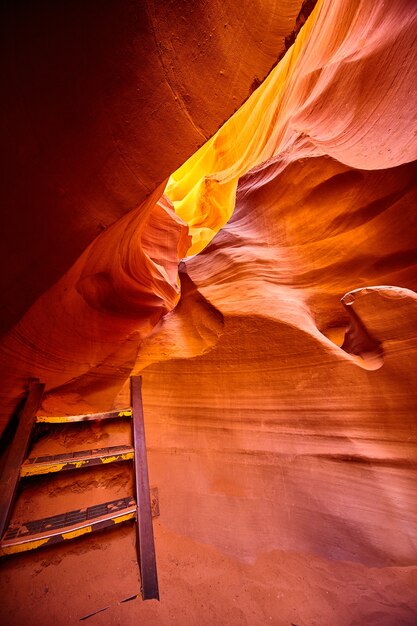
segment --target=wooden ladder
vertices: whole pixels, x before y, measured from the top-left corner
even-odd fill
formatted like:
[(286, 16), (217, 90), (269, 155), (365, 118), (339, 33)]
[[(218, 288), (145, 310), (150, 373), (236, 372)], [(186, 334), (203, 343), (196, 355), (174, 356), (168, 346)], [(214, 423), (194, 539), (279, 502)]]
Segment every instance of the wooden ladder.
[[(59, 417), (37, 415), (45, 386), (36, 379), (30, 380), (28, 396), (20, 413), (18, 425), (5, 460), (0, 497), (0, 556), (10, 555), (72, 539), (93, 532), (113, 527), (130, 520), (136, 520), (137, 549), (143, 599), (159, 599), (159, 594), (152, 520), (152, 513), (159, 514), (157, 496), (154, 491), (152, 502), (149, 485), (142, 399), (142, 378), (134, 375), (131, 380), (131, 407), (120, 411)], [(51, 473), (122, 461), (133, 461), (135, 480), (135, 497), (131, 496), (21, 524), (9, 524), (20, 479), (30, 476)], [(101, 421), (116, 418), (130, 418), (132, 427), (133, 446), (117, 446), (51, 456), (27, 458), (35, 423), (67, 423), (89, 421)]]

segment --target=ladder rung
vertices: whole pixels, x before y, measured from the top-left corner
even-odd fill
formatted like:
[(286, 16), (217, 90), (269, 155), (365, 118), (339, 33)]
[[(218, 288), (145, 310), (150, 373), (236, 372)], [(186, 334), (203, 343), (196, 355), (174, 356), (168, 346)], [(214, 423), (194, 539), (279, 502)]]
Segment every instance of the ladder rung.
[(132, 411), (131, 407), (126, 409), (100, 413), (85, 414), (68, 416), (54, 416), (36, 415), (36, 423), (67, 423), (89, 421), (96, 421), (111, 419), (126, 417), (132, 417)]
[(81, 451), (51, 456), (41, 456), (26, 459), (22, 465), (20, 471), (20, 476), (25, 477), (44, 474), (76, 469), (80, 468), (130, 460), (134, 458), (134, 450), (132, 446), (125, 445)]
[(22, 523), (11, 523), (0, 544), (0, 556), (31, 550), (78, 537), (90, 533), (108, 528), (135, 518), (136, 514), (136, 501), (129, 496), (124, 498), (46, 518)]

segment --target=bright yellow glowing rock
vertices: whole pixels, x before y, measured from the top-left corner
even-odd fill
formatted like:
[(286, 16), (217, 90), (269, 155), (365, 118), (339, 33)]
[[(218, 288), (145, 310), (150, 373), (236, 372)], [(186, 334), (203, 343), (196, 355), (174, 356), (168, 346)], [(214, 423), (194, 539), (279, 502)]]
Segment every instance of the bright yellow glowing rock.
[[(350, 167), (368, 170), (389, 168), (414, 160), (417, 156), (414, 136), (410, 129), (410, 121), (415, 113), (412, 92), (414, 60), (407, 46), (400, 46), (401, 41), (413, 41), (413, 21), (407, 10), (399, 18), (394, 8), (371, 3), (319, 0), (297, 37), (294, 44), (267, 78), (245, 103), (203, 147), (172, 175), (166, 188), (166, 194), (173, 203), (176, 213), (189, 225), (192, 243), (188, 256), (200, 252), (232, 216), (238, 179), (264, 163), (274, 164), (274, 176), (296, 160), (327, 155)], [(392, 65), (392, 54), (396, 55), (401, 74)]]
[(291, 79), (293, 69), (314, 24), (321, 2), (320, 0), (301, 31), (295, 43), (282, 60), (272, 71), (269, 76), (238, 111), (220, 128), (218, 132), (191, 157), (170, 177), (165, 192), (173, 204), (177, 215), (187, 223), (192, 240), (192, 245), (188, 252), (188, 256), (194, 255), (204, 249), (231, 216), (234, 208), (236, 191), (239, 178), (251, 169), (274, 156), (278, 143), (277, 130), (283, 132), (283, 125), (277, 125), (277, 119), (286, 91), (287, 82)]

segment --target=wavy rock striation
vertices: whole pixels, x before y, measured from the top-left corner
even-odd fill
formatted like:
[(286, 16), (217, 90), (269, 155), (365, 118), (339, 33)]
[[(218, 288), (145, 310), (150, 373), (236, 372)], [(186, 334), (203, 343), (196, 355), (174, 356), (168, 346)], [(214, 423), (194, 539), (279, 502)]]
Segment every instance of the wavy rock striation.
[[(174, 544), (178, 536), (192, 555), (199, 545), (205, 572), (224, 566), (274, 594), (284, 573), (275, 564), (285, 557), (289, 576), (301, 589), (308, 578), (305, 601), (295, 614), (285, 613), (295, 623), (325, 623), (412, 625), (417, 609), (414, 592), (417, 557), (416, 465), (417, 251), (415, 205), (417, 195), (415, 106), (417, 78), (416, 5), (406, 0), (390, 3), (319, 0), (288, 52), (244, 104), (210, 139), (140, 206), (102, 233), (58, 282), (38, 300), (2, 342), (1, 351), (3, 425), (28, 375), (37, 375), (48, 382), (44, 410), (122, 407), (128, 402), (128, 373), (142, 372), (151, 479), (159, 487), (163, 546)], [(365, 579), (376, 576), (383, 586), (382, 610), (355, 603), (356, 590), (350, 586), (347, 604), (338, 598), (330, 609), (309, 578), (325, 579), (323, 593), (343, 584), (345, 574), (354, 571)], [(230, 597), (207, 617), (207, 625), (232, 614)], [(160, 609), (151, 610), (148, 621), (169, 619)], [(227, 618), (228, 623), (244, 623), (248, 612)], [(165, 67), (170, 87), (178, 72)], [(108, 426), (107, 437), (117, 436), (117, 426)], [(270, 619), (260, 611), (255, 624)], [(196, 622), (197, 607), (186, 619)]]

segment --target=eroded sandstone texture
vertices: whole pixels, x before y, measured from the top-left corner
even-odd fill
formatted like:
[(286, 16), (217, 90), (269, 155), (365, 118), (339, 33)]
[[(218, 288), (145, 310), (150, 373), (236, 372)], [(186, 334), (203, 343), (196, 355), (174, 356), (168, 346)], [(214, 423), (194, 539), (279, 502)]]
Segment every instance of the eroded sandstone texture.
[[(69, 613), (74, 619), (108, 601), (114, 602), (101, 623), (166, 623), (316, 625), (417, 624), (417, 378), (416, 97), (417, 93), (416, 4), (408, 0), (390, 2), (319, 0), (288, 52), (234, 115), (192, 156), (132, 211), (123, 193), (123, 208), (107, 196), (106, 203), (124, 215), (93, 240), (65, 274), (39, 297), (3, 339), (0, 350), (3, 429), (30, 375), (47, 382), (43, 411), (61, 413), (127, 406), (129, 373), (142, 373), (151, 480), (159, 488), (161, 516), (155, 524), (162, 605), (116, 605), (137, 582), (121, 556), (132, 552), (133, 541), (127, 530), (118, 538), (110, 534), (65, 555), (53, 548), (40, 568), (42, 584), (67, 585), (78, 554), (93, 608), (82, 597)], [(245, 80), (274, 55), (279, 58), (282, 38), (292, 32), (300, 7), (289, 3), (229, 4), (145, 4), (166, 82), (148, 80), (146, 90), (169, 88), (175, 104), (155, 93), (154, 102), (182, 114), (188, 130), (162, 116), (169, 133), (157, 127), (144, 138), (114, 131), (124, 141), (140, 146), (128, 170), (147, 185), (128, 193), (137, 198), (153, 188), (214, 131), (244, 97)], [(88, 502), (95, 488), (101, 489), (103, 501), (130, 491), (130, 478), (125, 469), (112, 469), (106, 476), (89, 471), (74, 489), (72, 478), (63, 478), (52, 493), (43, 482), (36, 487), (48, 514), (53, 502)], [(113, 424), (103, 431), (63, 429), (57, 439), (51, 432), (37, 443), (37, 452), (64, 451), (68, 445), (115, 444), (129, 440), (121, 425)], [(191, 24), (195, 10), (213, 20), (218, 40), (203, 45), (219, 59), (224, 86), (216, 81), (216, 61), (189, 69), (184, 44), (194, 33)], [(7, 570), (9, 586), (32, 585), (33, 557), (24, 557)], [(18, 502), (20, 516), (36, 513), (29, 491)], [(118, 583), (99, 570), (111, 558)], [(95, 563), (101, 595), (87, 581)], [(43, 624), (46, 614), (41, 603), (34, 618)], [(86, 225), (94, 224), (89, 207), (84, 203)], [(104, 189), (94, 183), (97, 207)], [(52, 565), (56, 582), (51, 583), (45, 568)], [(119, 188), (125, 190), (125, 179), (115, 175)], [(119, 104), (124, 102), (123, 91), (115, 90)], [(225, 33), (233, 22), (236, 37)], [(204, 44), (195, 30), (196, 47)]]

